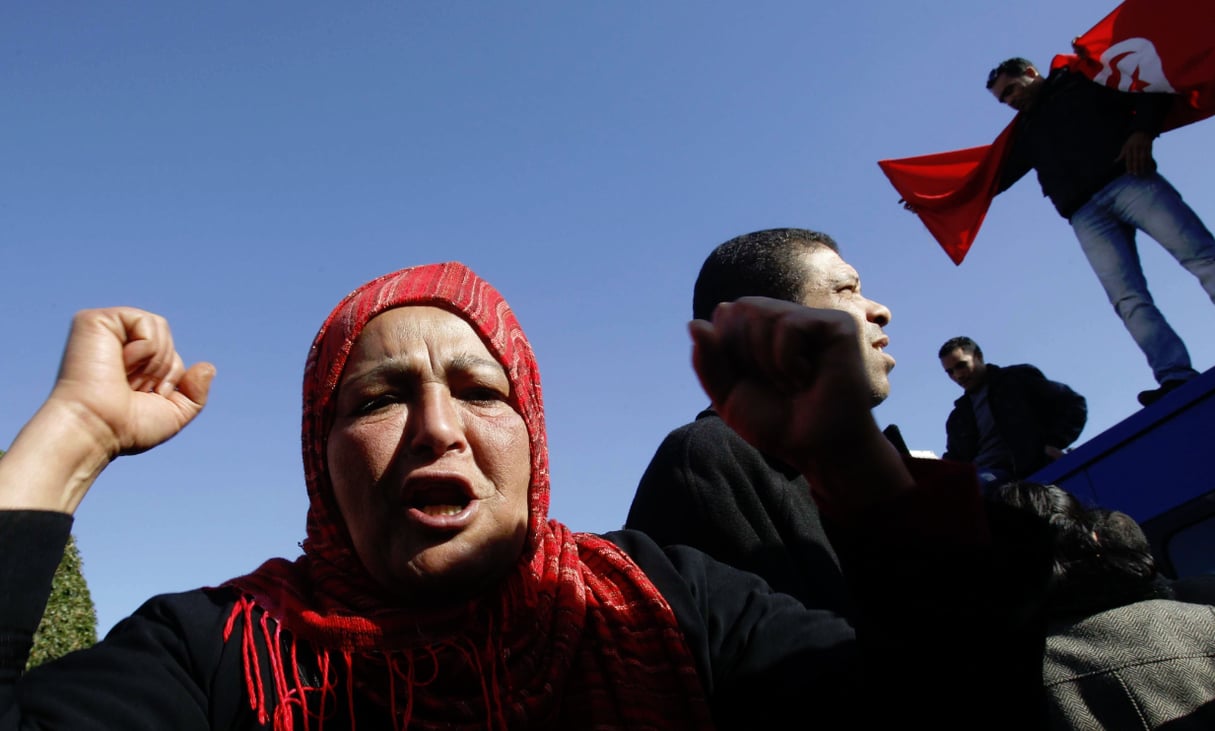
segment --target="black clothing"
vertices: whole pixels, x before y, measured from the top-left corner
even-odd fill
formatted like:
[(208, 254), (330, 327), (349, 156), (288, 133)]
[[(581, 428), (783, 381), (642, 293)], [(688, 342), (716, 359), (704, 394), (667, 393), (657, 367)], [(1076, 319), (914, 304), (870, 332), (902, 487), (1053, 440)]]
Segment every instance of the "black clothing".
[[(841, 536), (847, 548), (840, 554), (865, 607), (851, 623), (831, 611), (811, 609), (769, 588), (760, 580), (686, 547), (661, 548), (638, 531), (623, 531), (607, 535), (634, 559), (671, 605), (695, 663), (719, 728), (852, 727), (890, 712), (900, 721), (918, 717), (945, 726), (971, 727), (979, 714), (1001, 725), (1020, 723), (1037, 680), (1008, 671), (1041, 663), (1008, 638), (1018, 636), (1014, 626), (990, 632), (994, 607), (982, 601), (982, 560), (987, 540), (977, 493), (968, 473), (934, 460), (912, 468), (922, 486), (873, 508)], [(241, 642), (222, 640), (237, 596), (229, 589), (198, 590), (155, 597), (114, 628), (101, 643), (21, 674), (31, 639), (49, 592), (50, 578), (70, 532), (71, 518), (60, 513), (0, 510), (0, 730), (35, 727), (42, 729), (262, 729), (247, 693)], [(359, 728), (385, 728), (389, 719), (355, 695)], [(346, 728), (350, 720), (341, 712), (326, 718), (326, 730)], [(263, 654), (262, 682), (275, 682)], [(245, 629), (239, 616), (232, 630), (237, 639)], [(301, 659), (302, 676), (316, 677)], [(958, 582), (958, 575), (981, 578)], [(961, 668), (960, 678), (945, 674)], [(806, 715), (788, 718), (802, 708)]]
[[(1048, 380), (1035, 366), (1025, 364), (1003, 367), (986, 364), (986, 380), (989, 406), (998, 431), (1011, 456), (1011, 463), (1007, 465), (979, 465), (1007, 470), (1014, 478), (1025, 478), (1051, 462), (1043, 450), (1047, 446), (1063, 448), (1073, 443), (1082, 431), (1087, 419), (1086, 399), (1064, 384)], [(947, 442), (944, 459), (971, 463), (976, 458), (981, 438), (970, 395), (965, 394), (954, 402), (954, 408), (946, 422)]]
[[(48, 512), (0, 512), (0, 572), (7, 597), (0, 606), (0, 646), (7, 650), (0, 691), (0, 729), (16, 728), (16, 706), (24, 717), (41, 719), (47, 728), (91, 728), (94, 722), (113, 729), (260, 729), (245, 695), (240, 642), (222, 642), (224, 624), (233, 610), (235, 595), (231, 590), (197, 590), (154, 597), (114, 629), (100, 645), (31, 671), (17, 682), (72, 521), (67, 515)], [(860, 670), (853, 628), (843, 619), (825, 611), (809, 611), (787, 596), (774, 593), (755, 577), (729, 568), (687, 548), (664, 552), (639, 532), (621, 532), (607, 535), (635, 559), (672, 605), (718, 716), (724, 719), (755, 718), (753, 704), (761, 697), (788, 710), (804, 694), (847, 694)], [(793, 662), (804, 677), (774, 670)], [(339, 713), (325, 727), (346, 721)], [(766, 635), (769, 641), (748, 641)]]
[(1171, 94), (1119, 91), (1094, 82), (1081, 74), (1062, 68), (1052, 72), (1044, 81), (1032, 107), (1020, 113), (1010, 151), (1002, 167), (998, 192), (1006, 190), (1031, 169), (1035, 169), (1044, 195), (1049, 198), (1061, 216), (1068, 218), (1095, 194), (1126, 171), (1125, 164), (1117, 159), (1131, 132), (1142, 131), (1154, 137), (1159, 134), (1163, 120), (1176, 97)]
[(847, 614), (848, 593), (837, 556), (830, 542), (806, 481), (796, 470), (762, 454), (727, 425), (713, 410), (705, 410), (692, 422), (672, 431), (659, 447), (641, 479), (624, 526), (645, 532), (660, 545), (690, 545), (725, 563), (757, 574), (777, 590), (793, 595), (809, 606), (826, 608)]

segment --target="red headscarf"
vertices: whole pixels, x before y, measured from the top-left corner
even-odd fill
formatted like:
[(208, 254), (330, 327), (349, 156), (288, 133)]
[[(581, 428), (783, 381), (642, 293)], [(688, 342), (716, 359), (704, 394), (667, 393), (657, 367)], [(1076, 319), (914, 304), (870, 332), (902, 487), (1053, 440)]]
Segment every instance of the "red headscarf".
[[(370, 704), (379, 725), (382, 712), (400, 729), (633, 728), (710, 728), (704, 690), (671, 608), (643, 573), (617, 546), (592, 534), (576, 534), (547, 516), (550, 495), (547, 450), (539, 375), (533, 352), (510, 308), (497, 291), (460, 263), (447, 263), (406, 269), (371, 280), (339, 302), (318, 333), (307, 360), (304, 380), (303, 453), (310, 504), (303, 555), (294, 562), (273, 558), (252, 574), (226, 582), (242, 594), (225, 631), (225, 640), (241, 641), (250, 705), (277, 731), (302, 727), (322, 729), (326, 716), (349, 712), (352, 725)], [(516, 568), (497, 590), (459, 606), (423, 611), (395, 607), (359, 561), (334, 497), (326, 462), (326, 442), (334, 417), (335, 396), (349, 353), (365, 324), (390, 308), (413, 305), (440, 307), (468, 321), (510, 377), (512, 404), (527, 425), (531, 454), (528, 535)], [(319, 681), (300, 667), (314, 664)]]

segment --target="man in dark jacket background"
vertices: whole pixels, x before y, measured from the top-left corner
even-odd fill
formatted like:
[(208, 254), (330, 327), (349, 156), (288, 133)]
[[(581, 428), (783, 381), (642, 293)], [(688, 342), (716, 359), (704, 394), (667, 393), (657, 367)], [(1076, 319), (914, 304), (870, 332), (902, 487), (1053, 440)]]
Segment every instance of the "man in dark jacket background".
[(1173, 186), (1157, 173), (1151, 147), (1176, 96), (1143, 81), (1145, 91), (1125, 92), (1097, 83), (1063, 66), (1045, 77), (1025, 58), (1010, 58), (990, 71), (986, 85), (997, 100), (1019, 111), (1011, 148), (1002, 165), (999, 192), (1005, 190), (1034, 168), (1044, 195), (1051, 200), (1059, 214), (1069, 221), (1110, 302), (1146, 358), (1160, 387), (1140, 392), (1138, 399), (1145, 407), (1197, 375), (1185, 345), (1160, 312), (1150, 295), (1136, 248), (1135, 231), (1142, 230), (1161, 244), (1195, 278), (1215, 302), (1215, 239)]
[(944, 459), (974, 463), (985, 486), (1013, 479), (1024, 479), (1062, 455), (1064, 449), (1078, 438), (1087, 420), (1086, 399), (1066, 385), (1049, 380), (1034, 366), (1025, 364), (1002, 367), (984, 362), (981, 348), (970, 337), (960, 336), (946, 341), (939, 350), (940, 361), (947, 375), (966, 391), (956, 402), (946, 424), (947, 443)]

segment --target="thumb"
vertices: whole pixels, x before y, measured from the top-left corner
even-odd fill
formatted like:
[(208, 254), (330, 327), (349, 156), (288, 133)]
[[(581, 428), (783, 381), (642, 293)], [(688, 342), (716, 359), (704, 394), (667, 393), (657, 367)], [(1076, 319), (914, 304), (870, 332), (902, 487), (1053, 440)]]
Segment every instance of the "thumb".
[(188, 369), (177, 386), (176, 390), (167, 397), (177, 406), (184, 418), (183, 426), (197, 416), (203, 410), (208, 398), (211, 384), (217, 371), (213, 364), (205, 362), (195, 364)]
[(715, 407), (719, 406), (728, 394), (733, 383), (732, 369), (719, 343), (715, 329), (710, 322), (703, 320), (692, 320), (689, 324), (689, 333), (693, 342), (692, 360), (694, 369), (703, 389)]

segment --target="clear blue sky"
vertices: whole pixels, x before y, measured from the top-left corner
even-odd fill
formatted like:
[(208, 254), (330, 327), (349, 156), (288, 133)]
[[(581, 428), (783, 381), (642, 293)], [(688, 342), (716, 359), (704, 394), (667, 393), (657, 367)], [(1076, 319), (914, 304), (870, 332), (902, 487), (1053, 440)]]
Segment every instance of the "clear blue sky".
[[(544, 379), (553, 467), (553, 515), (579, 530), (611, 530), (622, 523), (637, 479), (661, 438), (705, 404), (690, 368), (685, 326), (695, 272), (711, 247), (739, 233), (777, 226), (813, 227), (836, 236), (871, 296), (892, 308), (893, 395), (875, 412), (880, 424), (899, 423), (912, 449), (944, 450), (944, 419), (959, 391), (941, 372), (935, 351), (946, 338), (965, 333), (980, 341), (991, 363), (1031, 362), (1088, 396), (1090, 438), (1133, 413), (1136, 391), (1155, 385), (1142, 357), (1107, 304), (1069, 229), (1028, 178), (996, 201), (969, 259), (955, 268), (915, 217), (903, 211), (876, 161), (988, 143), (1010, 118), (982, 87), (987, 69), (1006, 56), (1025, 55), (1043, 64), (1114, 7), (1112, 0), (1026, 1), (1013, 5), (962, 0), (814, 2), (569, 2), (489, 3), (403, 0), (357, 4), (263, 2), (5, 3), (0, 9), (0, 267), (0, 307), (11, 323), (0, 371), (0, 445), (7, 445), (50, 388), (70, 316), (80, 308), (128, 303), (167, 315), (185, 358), (218, 365), (211, 405), (191, 428), (158, 451), (112, 464), (81, 507), (75, 528), (103, 631), (151, 594), (217, 583), (274, 555), (297, 556), (306, 506), (299, 453), (299, 387), (306, 347), (337, 299), (368, 278), (406, 265), (460, 259), (494, 283), (514, 306), (538, 353)], [(1200, 371), (1215, 364), (1212, 303), (1154, 242), (1145, 239), (1142, 256), (1156, 299), (1188, 344)], [(1202, 122), (1157, 141), (1160, 167), (1208, 222), (1215, 223), (1214, 124)]]

